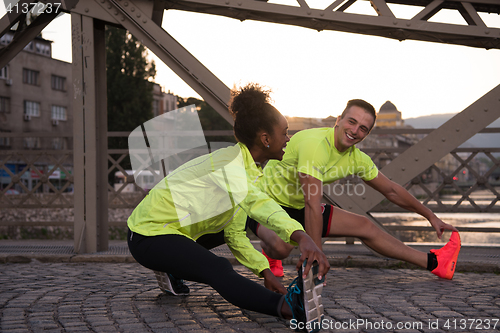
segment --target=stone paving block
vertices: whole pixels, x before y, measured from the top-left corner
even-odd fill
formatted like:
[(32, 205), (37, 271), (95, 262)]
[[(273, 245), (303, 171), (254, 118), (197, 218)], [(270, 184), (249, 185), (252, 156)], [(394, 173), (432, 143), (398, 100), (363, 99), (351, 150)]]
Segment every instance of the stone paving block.
[[(163, 294), (159, 291), (153, 274), (137, 264), (99, 264), (32, 263), (3, 265), (0, 271), (0, 331), (4, 332), (19, 330), (29, 332), (27, 324), (33, 324), (31, 332), (44, 332), (51, 331), (63, 332), (114, 331), (139, 333), (144, 331), (161, 332), (202, 332), (215, 330), (219, 333), (228, 332), (290, 332), (289, 323), (276, 318), (240, 309), (228, 303), (211, 288), (205, 285), (189, 282), (192, 295), (185, 297), (174, 297)], [(337, 320), (364, 319), (374, 321), (418, 320), (424, 322), (436, 319), (444, 320), (447, 316), (458, 313), (463, 318), (498, 317), (500, 306), (498, 276), (493, 274), (456, 273), (453, 281), (441, 281), (424, 271), (351, 268), (334, 268), (329, 273), (327, 286), (322, 293), (326, 316)], [(292, 280), (295, 274), (293, 266), (285, 266), (284, 285)], [(258, 282), (263, 282), (244, 269), (236, 266), (238, 271)], [(47, 276), (39, 275), (42, 270)], [(422, 332), (431, 332), (423, 328)], [(33, 276), (28, 279), (22, 276)]]
[(433, 311), (432, 314), (433, 315), (438, 318), (452, 318), (463, 317), (463, 315), (457, 312), (449, 310), (445, 310), (441, 311)]
[(153, 329), (159, 329), (166, 328), (164, 329), (170, 328), (174, 328), (175, 326), (175, 324), (171, 322), (167, 321), (164, 321), (162, 322), (148, 323), (147, 326)]

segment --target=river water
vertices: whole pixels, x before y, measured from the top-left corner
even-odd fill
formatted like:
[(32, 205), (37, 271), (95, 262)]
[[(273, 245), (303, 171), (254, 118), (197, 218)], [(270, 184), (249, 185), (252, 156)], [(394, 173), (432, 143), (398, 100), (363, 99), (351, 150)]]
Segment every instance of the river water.
[[(435, 213), (443, 221), (456, 227), (472, 227), (495, 228), (500, 228), (500, 214), (496, 213)], [(420, 226), (430, 226), (427, 220), (419, 215), (414, 213), (372, 213), (371, 215), (380, 222), (385, 225)], [(463, 245), (488, 246), (500, 246), (500, 233), (472, 232), (461, 232), (460, 234)], [(441, 240), (438, 239), (435, 232), (421, 231), (393, 231), (403, 242), (428, 242), (432, 243), (437, 242), (446, 242), (450, 236), (448, 232)]]

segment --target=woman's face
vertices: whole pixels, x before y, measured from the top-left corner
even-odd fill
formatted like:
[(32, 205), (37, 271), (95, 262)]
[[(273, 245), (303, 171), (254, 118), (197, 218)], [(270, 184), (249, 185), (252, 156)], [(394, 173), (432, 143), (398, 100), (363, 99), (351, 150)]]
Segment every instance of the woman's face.
[(269, 136), (269, 148), (265, 147), (266, 154), (268, 159), (282, 160), (284, 154), (284, 150), (288, 141), (291, 139), (288, 136), (288, 122), (284, 116), (280, 115), (278, 123), (274, 125), (274, 130), (273, 134)]

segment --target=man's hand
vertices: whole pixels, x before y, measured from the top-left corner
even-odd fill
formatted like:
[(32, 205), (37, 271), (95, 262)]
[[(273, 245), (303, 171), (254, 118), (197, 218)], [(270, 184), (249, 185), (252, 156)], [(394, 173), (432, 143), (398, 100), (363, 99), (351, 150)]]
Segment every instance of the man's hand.
[(325, 255), (316, 245), (312, 238), (308, 236), (305, 232), (298, 230), (293, 232), (290, 238), (294, 241), (298, 243), (301, 253), (301, 257), (300, 257), (296, 267), (298, 271), (305, 259), (307, 259), (307, 262), (303, 272), (303, 278), (307, 277), (307, 275), (315, 259), (319, 263), (318, 278), (320, 280), (325, 277), (330, 268), (330, 265)]
[(261, 274), (264, 279), (264, 286), (268, 289), (274, 292), (276, 292), (282, 294), (287, 294), (287, 290), (281, 283), (274, 275), (271, 271), (270, 269), (266, 269), (261, 272)]
[(390, 180), (380, 172), (379, 172), (377, 177), (370, 181), (366, 181), (367, 184), (381, 193), (392, 202), (401, 207), (410, 211), (415, 212), (426, 218), (436, 231), (439, 239), (441, 239), (444, 230), (459, 231), (451, 225), (445, 223), (434, 214), (429, 208), (425, 206), (400, 185)]
[(455, 227), (451, 225), (444, 222), (436, 216), (434, 214), (429, 220), (430, 223), (436, 231), (437, 235), (437, 236), (440, 240), (444, 231), (445, 230), (458, 231)]

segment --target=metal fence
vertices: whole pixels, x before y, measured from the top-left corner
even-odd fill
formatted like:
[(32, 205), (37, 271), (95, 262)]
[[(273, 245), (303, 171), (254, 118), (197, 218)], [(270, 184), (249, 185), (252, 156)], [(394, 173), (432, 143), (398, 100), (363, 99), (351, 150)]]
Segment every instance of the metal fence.
[[(12, 149), (4, 146), (0, 151), (0, 177), (1, 181), (0, 200), (0, 226), (73, 226), (72, 210), (73, 206), (73, 149)], [(500, 147), (486, 148), (462, 147), (456, 149), (404, 186), (425, 205), (435, 212), (463, 212), (496, 213), (500, 212)], [(125, 226), (127, 216), (146, 194), (148, 189), (139, 188), (128, 170), (128, 149), (115, 149), (111, 147), (108, 151), (108, 176), (109, 226)], [(375, 129), (371, 135), (371, 141), (365, 144), (374, 144), (387, 143), (379, 148), (362, 148), (376, 163), (380, 169), (432, 130), (400, 129)], [(64, 134), (42, 133), (0, 133), (1, 142), (12, 142), (17, 139), (36, 136), (45, 138), (72, 137), (72, 133)], [(209, 131), (205, 133), (207, 141), (230, 140), (233, 135), (232, 131)], [(387, 201), (383, 201), (370, 212), (399, 212), (403, 210)], [(500, 232), (500, 228), (463, 228), (462, 231), (489, 232)], [(109, 132), (108, 138), (127, 138), (128, 132)], [(488, 128), (480, 133), (500, 133), (500, 128)], [(177, 159), (180, 164), (190, 157), (179, 155)], [(426, 227), (412, 227), (416, 230), (433, 230)], [(34, 212), (30, 216), (26, 215), (30, 210)], [(66, 215), (57, 213), (66, 210)], [(393, 226), (389, 229), (399, 229)]]

